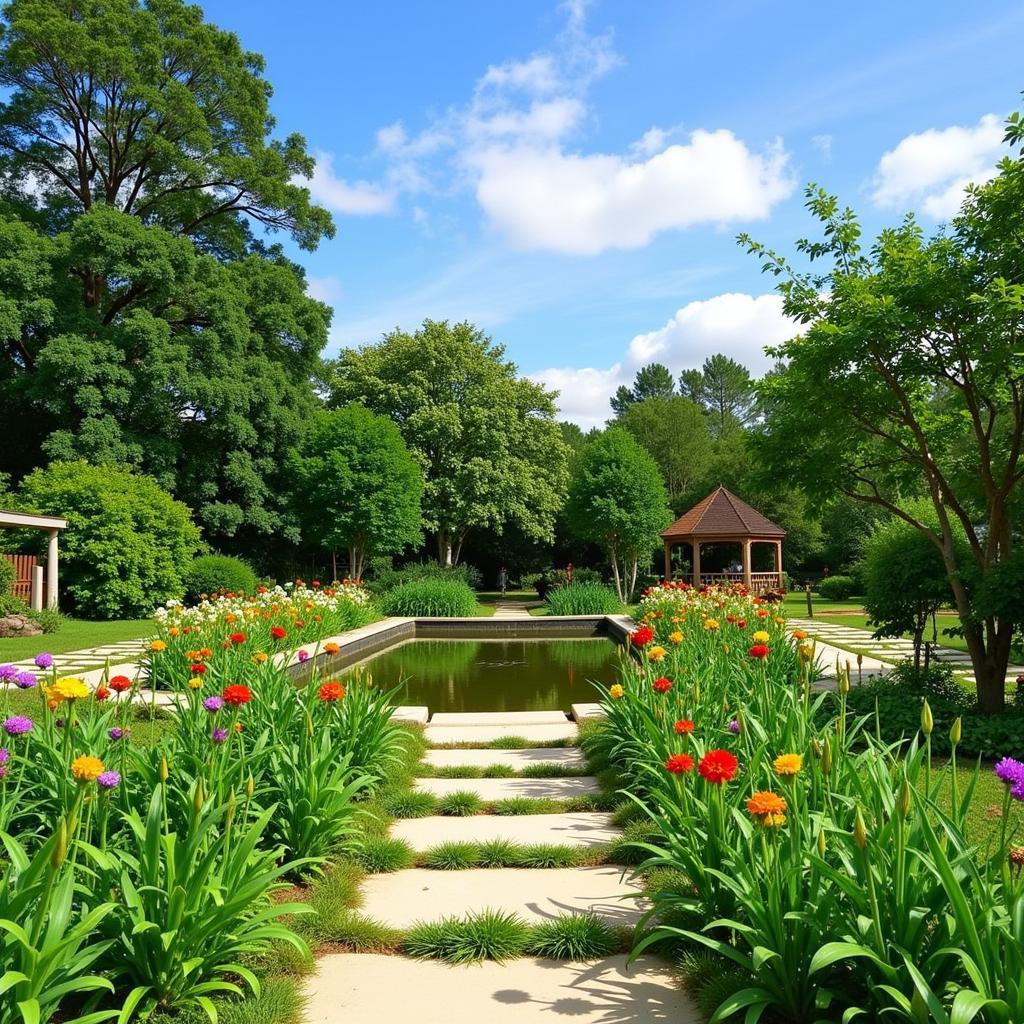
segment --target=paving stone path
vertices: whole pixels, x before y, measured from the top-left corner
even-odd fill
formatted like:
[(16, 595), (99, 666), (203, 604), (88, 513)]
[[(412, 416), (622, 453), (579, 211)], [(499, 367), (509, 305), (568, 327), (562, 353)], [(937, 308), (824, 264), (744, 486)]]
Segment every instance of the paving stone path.
[(519, 601), (499, 599), (495, 605), (495, 612), (493, 617), (496, 619), (527, 619), (531, 618), (529, 610), (531, 603)]
[[(840, 659), (855, 659), (855, 654), (849, 654), (850, 650), (865, 652), (864, 663), (870, 661), (885, 668), (913, 655), (913, 643), (909, 640), (897, 638), (874, 640), (869, 630), (833, 622), (807, 618), (791, 618), (786, 621), (790, 628), (800, 628), (818, 641), (823, 664), (829, 660), (825, 655), (825, 646), (836, 652)], [(951, 666), (955, 674), (972, 683), (974, 679), (970, 656), (965, 651), (941, 646), (932, 648), (932, 657)], [(1007, 669), (1007, 681), (1013, 681), (1024, 672), (1024, 665), (1012, 664)]]
[[(53, 655), (53, 663), (59, 674), (80, 673), (89, 671), (102, 670), (108, 663), (112, 666), (136, 663), (148, 640), (140, 638)], [(33, 658), (12, 663), (20, 670), (37, 671)], [(40, 653), (46, 650), (46, 635), (38, 637)]]
[[(306, 1024), (345, 1024), (365, 1021), (380, 1024), (478, 1024), (540, 1024), (566, 1016), (585, 1024), (697, 1024), (701, 1017), (658, 958), (642, 957), (629, 968), (623, 955), (585, 963), (528, 958), (463, 966), (372, 954), (337, 954), (321, 957), (307, 987)], [(644, 908), (620, 867), (603, 866), (560, 869), (409, 870), (369, 876), (364, 888), (363, 914), (396, 928), (489, 908), (514, 913), (531, 923), (573, 913), (594, 912), (615, 925), (634, 925)], [(537, 747), (519, 750), (486, 749), (483, 744), (499, 735), (517, 735), (537, 744), (576, 737), (578, 726), (559, 711), (497, 714), (436, 714), (426, 727), (426, 737), (432, 744), (471, 743), (476, 747), (428, 750), (423, 761), (433, 767), (503, 765), (518, 769), (537, 764), (560, 765), (568, 774), (564, 778), (418, 779), (415, 788), (439, 795), (455, 790), (475, 792), (486, 801), (516, 796), (558, 798), (599, 791), (596, 778), (574, 775), (586, 762), (578, 747)], [(516, 816), (431, 817), (396, 821), (390, 834), (406, 840), (418, 853), (447, 840), (507, 839), (518, 843), (549, 842), (583, 847), (609, 841), (619, 833), (606, 813), (566, 813)]]

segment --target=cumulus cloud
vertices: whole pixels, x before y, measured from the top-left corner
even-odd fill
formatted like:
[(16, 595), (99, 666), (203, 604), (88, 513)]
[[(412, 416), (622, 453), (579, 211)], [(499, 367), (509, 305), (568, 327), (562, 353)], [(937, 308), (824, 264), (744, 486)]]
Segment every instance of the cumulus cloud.
[(611, 414), (609, 400), (619, 386), (631, 384), (637, 369), (651, 362), (662, 362), (676, 374), (685, 369), (700, 367), (708, 356), (721, 352), (743, 364), (757, 375), (769, 368), (771, 362), (763, 348), (781, 343), (798, 333), (798, 325), (783, 314), (781, 296), (770, 294), (726, 293), (703, 300), (696, 300), (682, 307), (661, 328), (634, 336), (621, 360), (606, 369), (554, 367), (530, 375), (536, 380), (560, 392), (557, 404), (562, 418), (575, 422), (584, 428), (601, 425)]
[(995, 174), (997, 161), (1005, 151), (1002, 120), (994, 114), (986, 114), (972, 127), (952, 126), (908, 135), (882, 156), (874, 178), (872, 200), (881, 208), (915, 206), (936, 219), (948, 218), (957, 212), (967, 184), (985, 182)]
[(306, 186), (315, 200), (334, 212), (352, 215), (371, 215), (391, 212), (396, 198), (393, 190), (379, 184), (363, 181), (350, 182), (334, 174), (332, 154), (317, 152), (316, 165), (312, 179), (298, 179), (298, 183)]

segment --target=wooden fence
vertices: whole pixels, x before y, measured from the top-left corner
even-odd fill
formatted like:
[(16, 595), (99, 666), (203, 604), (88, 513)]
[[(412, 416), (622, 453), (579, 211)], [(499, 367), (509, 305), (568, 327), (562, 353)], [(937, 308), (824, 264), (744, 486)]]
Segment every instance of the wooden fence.
[(28, 602), (31, 597), (32, 573), (38, 558), (34, 555), (10, 554), (4, 554), (0, 556), (13, 563), (16, 570), (16, 577), (13, 587), (13, 594)]

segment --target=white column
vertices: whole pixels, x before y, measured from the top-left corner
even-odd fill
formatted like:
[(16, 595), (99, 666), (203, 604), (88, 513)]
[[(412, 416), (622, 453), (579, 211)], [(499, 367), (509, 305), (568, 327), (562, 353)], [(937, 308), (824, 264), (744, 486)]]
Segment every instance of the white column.
[(33, 610), (38, 611), (42, 610), (43, 606), (44, 585), (44, 571), (42, 566), (37, 564), (32, 567), (30, 606)]
[(700, 548), (700, 541), (695, 538), (692, 542), (693, 564), (693, 582), (695, 587), (699, 588), (701, 584), (701, 571)]
[(58, 529), (50, 529), (47, 550), (47, 558), (46, 573), (47, 577), (46, 588), (46, 603), (48, 608), (56, 609), (58, 605), (58, 560), (59, 556)]
[(749, 588), (752, 586), (751, 571), (751, 541), (748, 539), (742, 541), (742, 566), (745, 586)]

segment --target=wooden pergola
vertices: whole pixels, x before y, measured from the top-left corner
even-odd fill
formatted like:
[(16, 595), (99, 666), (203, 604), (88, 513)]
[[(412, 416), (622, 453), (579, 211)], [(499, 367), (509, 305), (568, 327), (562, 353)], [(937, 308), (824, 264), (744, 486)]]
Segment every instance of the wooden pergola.
[[(685, 544), (692, 547), (693, 581), (694, 586), (716, 582), (742, 583), (755, 593), (775, 588), (782, 585), (782, 540), (787, 532), (720, 485), (720, 486), (660, 534), (664, 542), (665, 580), (672, 579), (671, 553), (674, 547)], [(701, 544), (735, 543), (740, 545), (742, 572), (701, 573)], [(773, 571), (752, 573), (752, 548), (754, 544), (770, 544), (773, 548)]]
[[(0, 510), (0, 528), (21, 528), (42, 529), (47, 531), (48, 537), (46, 564), (45, 603), (47, 608), (58, 608), (58, 566), (59, 556), (58, 531), (67, 527), (67, 520), (61, 517), (40, 515)], [(43, 604), (42, 566), (34, 568), (31, 592), (31, 603), (34, 608), (41, 609)]]

